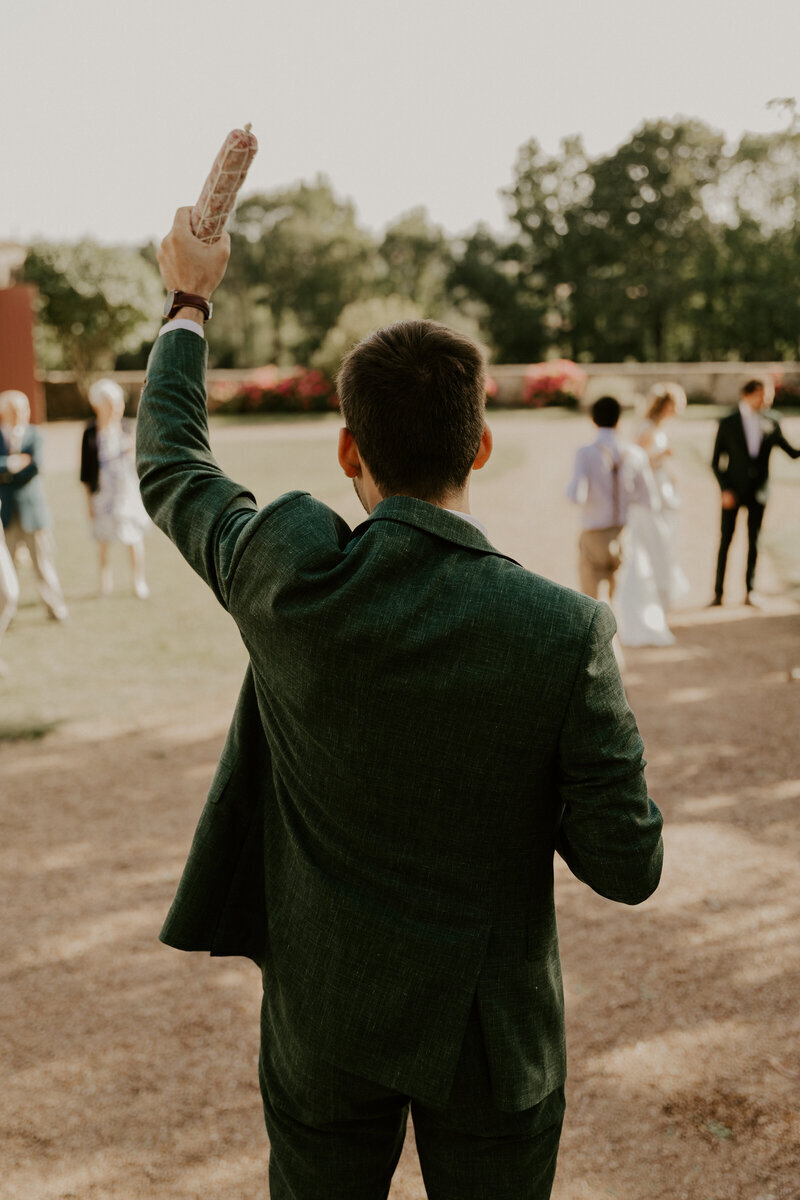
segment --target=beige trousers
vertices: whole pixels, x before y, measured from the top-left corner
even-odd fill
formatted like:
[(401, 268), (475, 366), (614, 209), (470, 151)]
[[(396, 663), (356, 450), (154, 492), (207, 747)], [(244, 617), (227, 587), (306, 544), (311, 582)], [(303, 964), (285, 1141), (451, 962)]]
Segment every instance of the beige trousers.
[(15, 613), (19, 597), (19, 585), (12, 558), (7, 546), (2, 527), (0, 524), (0, 642)]
[(605, 529), (584, 530), (581, 534), (579, 542), (579, 573), (581, 592), (597, 600), (599, 587), (602, 581), (607, 581), (609, 589), (609, 599), (614, 596), (615, 574), (622, 561), (620, 545), (621, 526), (613, 526)]
[(34, 567), (39, 593), (50, 615), (62, 621), (67, 615), (67, 609), (58, 575), (55, 566), (55, 549), (53, 536), (49, 529), (42, 529), (30, 532), (23, 529), (18, 517), (14, 516), (5, 530), (5, 536), (9, 552), (13, 559), (17, 546), (22, 542), (27, 546)]

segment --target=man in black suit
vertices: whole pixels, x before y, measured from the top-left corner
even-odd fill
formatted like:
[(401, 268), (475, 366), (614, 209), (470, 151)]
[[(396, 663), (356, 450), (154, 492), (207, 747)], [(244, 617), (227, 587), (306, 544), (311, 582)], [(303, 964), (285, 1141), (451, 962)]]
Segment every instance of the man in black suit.
[(769, 411), (774, 397), (774, 389), (771, 383), (762, 379), (750, 379), (742, 388), (738, 409), (720, 420), (712, 460), (712, 468), (721, 487), (721, 535), (717, 563), (713, 606), (721, 605), (727, 557), (740, 508), (746, 508), (748, 516), (748, 552), (746, 572), (746, 604), (754, 606), (753, 592), (758, 540), (768, 494), (769, 457), (773, 447), (779, 447), (793, 458), (800, 458), (800, 449), (795, 449), (784, 438), (777, 418)]

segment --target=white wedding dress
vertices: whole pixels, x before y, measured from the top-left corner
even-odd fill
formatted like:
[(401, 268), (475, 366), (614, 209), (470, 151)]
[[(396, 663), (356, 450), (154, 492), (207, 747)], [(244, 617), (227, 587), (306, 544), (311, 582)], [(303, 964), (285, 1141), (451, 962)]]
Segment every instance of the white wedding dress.
[(665, 465), (668, 440), (665, 431), (648, 423), (651, 434), (651, 458), (655, 463), (652, 474), (657, 507), (649, 508), (639, 504), (630, 504), (624, 538), (624, 557), (615, 607), (621, 644), (630, 647), (671, 645), (676, 641), (667, 624), (667, 612), (688, 590), (688, 584), (675, 559), (675, 526), (679, 502), (672, 478)]

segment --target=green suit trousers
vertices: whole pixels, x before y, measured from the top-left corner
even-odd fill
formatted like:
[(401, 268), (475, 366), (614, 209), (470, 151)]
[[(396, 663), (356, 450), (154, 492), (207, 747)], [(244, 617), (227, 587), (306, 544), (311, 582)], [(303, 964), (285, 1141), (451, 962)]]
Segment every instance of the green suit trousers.
[(274, 1037), (271, 1020), (263, 1021), (259, 1074), (266, 1123), (271, 1145), (269, 1176), (271, 1200), (386, 1200), (404, 1141), (408, 1112), (412, 1115), (419, 1160), (429, 1200), (548, 1200), (551, 1194), (565, 1105), (563, 1085), (558, 1087), (535, 1106), (516, 1112), (501, 1111), (494, 1102), (477, 1005), (471, 1011), (449, 1103), (438, 1109), (403, 1094), (340, 1069), (317, 1056), (310, 1047)]

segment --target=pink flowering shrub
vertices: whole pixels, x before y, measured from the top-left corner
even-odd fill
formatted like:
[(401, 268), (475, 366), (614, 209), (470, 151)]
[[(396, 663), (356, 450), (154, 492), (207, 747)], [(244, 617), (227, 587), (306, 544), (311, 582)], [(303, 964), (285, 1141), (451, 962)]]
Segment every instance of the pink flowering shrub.
[(221, 411), (236, 395), (240, 388), (239, 384), (229, 380), (210, 380), (208, 386), (208, 406), (210, 411)]
[[(286, 376), (275, 365), (255, 369), (246, 380), (235, 382), (227, 380), (211, 381), (209, 388), (208, 403), (209, 411), (215, 414), (250, 414), (336, 411), (339, 406), (334, 384), (322, 371), (297, 368)], [(486, 385), (487, 403), (491, 403), (498, 391), (495, 379), (487, 376)]]
[(212, 412), (227, 414), (249, 414), (335, 411), (338, 407), (338, 400), (333, 383), (323, 374), (316, 370), (297, 369), (287, 376), (282, 376), (277, 367), (269, 366), (255, 370), (247, 381), (234, 384), (226, 382), (212, 386), (209, 395), (209, 408)]
[(788, 375), (780, 368), (769, 373), (775, 388), (774, 404), (778, 408), (782, 407), (793, 408), (800, 406), (800, 376), (792, 371)]
[(560, 359), (531, 365), (525, 370), (522, 398), (523, 404), (530, 407), (543, 407), (547, 405), (576, 406), (584, 388), (587, 376), (585, 372), (574, 363), (568, 360)]

